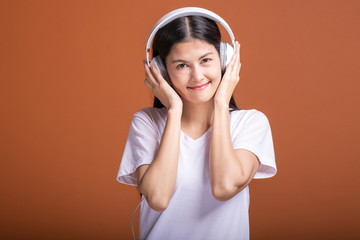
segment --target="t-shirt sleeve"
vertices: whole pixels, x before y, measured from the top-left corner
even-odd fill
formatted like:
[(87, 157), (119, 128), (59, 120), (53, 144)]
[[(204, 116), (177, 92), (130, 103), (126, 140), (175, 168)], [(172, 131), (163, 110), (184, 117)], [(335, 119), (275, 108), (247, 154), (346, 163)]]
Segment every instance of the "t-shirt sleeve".
[(133, 117), (130, 128), (119, 170), (117, 176), (117, 180), (121, 183), (132, 185), (137, 185), (137, 180), (136, 169), (140, 166), (146, 164), (151, 164), (157, 150), (159, 143), (159, 134), (156, 129), (155, 125), (151, 117), (143, 112), (137, 112)]
[(255, 178), (266, 178), (271, 177), (275, 175), (277, 171), (275, 160), (274, 148), (271, 130), (269, 122), (267, 118), (264, 114), (259, 111), (255, 110), (250, 110), (242, 120), (242, 121), (235, 126), (233, 142), (234, 149), (245, 149), (252, 152), (256, 155), (260, 162), (260, 166), (254, 177)]

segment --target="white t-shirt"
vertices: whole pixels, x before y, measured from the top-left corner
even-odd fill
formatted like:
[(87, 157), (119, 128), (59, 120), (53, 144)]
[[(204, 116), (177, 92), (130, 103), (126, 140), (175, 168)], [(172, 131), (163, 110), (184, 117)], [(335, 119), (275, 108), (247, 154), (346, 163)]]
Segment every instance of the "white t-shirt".
[[(209, 173), (209, 151), (212, 128), (210, 128), (201, 137), (195, 140), (181, 132), (177, 178), (174, 193), (165, 211), (159, 212), (150, 208), (143, 196), (140, 213), (140, 239), (168, 240), (189, 239), (195, 240), (202, 239), (206, 240), (233, 239), (249, 239), (249, 219), (248, 215), (249, 201), (249, 188), (247, 187), (227, 201), (217, 201), (212, 194)], [(166, 123), (167, 109), (145, 108), (134, 114), (117, 178), (119, 182), (132, 185), (137, 185), (136, 169), (141, 165), (151, 163), (159, 146)], [(256, 155), (260, 162), (260, 166), (254, 178), (266, 178), (276, 175), (276, 168), (271, 131), (268, 120), (264, 114), (256, 110), (235, 110), (230, 113), (230, 128), (232, 142), (234, 149), (247, 149)]]

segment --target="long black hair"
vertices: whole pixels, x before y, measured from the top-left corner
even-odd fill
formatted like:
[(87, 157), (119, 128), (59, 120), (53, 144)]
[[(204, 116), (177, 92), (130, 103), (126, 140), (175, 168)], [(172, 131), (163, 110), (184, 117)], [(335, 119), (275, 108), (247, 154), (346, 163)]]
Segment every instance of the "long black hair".
[[(153, 58), (159, 55), (163, 63), (165, 63), (165, 60), (170, 51), (173, 44), (186, 41), (192, 38), (201, 40), (213, 45), (220, 55), (220, 50), (221, 34), (217, 24), (213, 21), (205, 17), (199, 16), (189, 16), (178, 18), (172, 21), (163, 27), (159, 29), (154, 38), (152, 47), (153, 51)], [(154, 97), (153, 107), (159, 108), (163, 108), (164, 106), (158, 98)], [(229, 104), (229, 109), (238, 109), (238, 108), (232, 95)]]

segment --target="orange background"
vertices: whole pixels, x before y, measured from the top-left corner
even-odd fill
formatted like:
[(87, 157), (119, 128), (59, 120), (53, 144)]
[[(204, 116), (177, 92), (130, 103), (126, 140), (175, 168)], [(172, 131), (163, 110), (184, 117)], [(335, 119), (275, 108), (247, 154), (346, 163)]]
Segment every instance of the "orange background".
[(145, 43), (149, 30), (162, 15), (176, 8), (187, 6), (203, 7), (216, 12), (228, 22), (241, 45), (242, 70), (240, 82), (234, 95), (241, 108), (255, 108), (264, 112), (270, 120), (274, 137), (278, 174), (273, 178), (251, 182), (250, 226), (252, 239), (354, 239), (360, 237), (358, 223), (360, 216), (359, 172), (360, 94), (359, 81), (360, 3), (355, 0), (304, 0), (235, 0), (213, 1), (198, 0), (186, 1), (165, 0), (139, 1), (107, 1), (1, 0), (0, 5), (0, 101), (1, 215), (0, 239), (131, 239), (130, 221), (132, 213), (139, 201), (139, 194), (135, 188), (117, 183), (115, 179), (133, 113), (143, 107), (151, 105), (152, 96), (143, 84), (144, 77), (142, 60), (145, 56)]

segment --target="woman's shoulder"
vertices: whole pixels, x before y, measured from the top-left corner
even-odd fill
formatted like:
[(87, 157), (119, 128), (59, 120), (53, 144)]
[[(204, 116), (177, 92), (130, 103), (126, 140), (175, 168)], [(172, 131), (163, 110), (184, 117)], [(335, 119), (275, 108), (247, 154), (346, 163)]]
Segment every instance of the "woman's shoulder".
[(258, 122), (262, 122), (266, 124), (268, 124), (268, 119), (266, 115), (262, 112), (256, 109), (249, 109), (247, 110), (241, 109), (237, 110), (234, 110), (230, 112), (230, 119), (231, 123), (236, 125), (243, 124), (248, 124)]
[(134, 116), (137, 117), (155, 118), (160, 117), (165, 117), (167, 113), (166, 108), (158, 108), (150, 107), (146, 107), (141, 109), (136, 112), (135, 112)]
[(230, 112), (231, 119), (232, 118), (263, 118), (265, 117), (266, 119), (266, 115), (262, 112), (256, 109), (238, 109)]
[(141, 119), (143, 121), (147, 122), (152, 125), (154, 126), (161, 127), (166, 121), (167, 113), (166, 108), (159, 108), (147, 107), (141, 109), (135, 113), (134, 113), (133, 117), (133, 121), (137, 119)]

